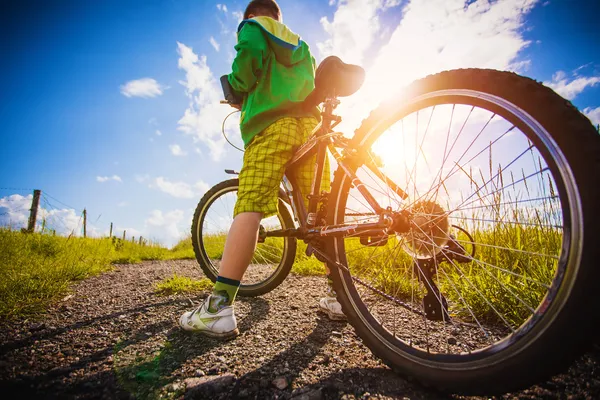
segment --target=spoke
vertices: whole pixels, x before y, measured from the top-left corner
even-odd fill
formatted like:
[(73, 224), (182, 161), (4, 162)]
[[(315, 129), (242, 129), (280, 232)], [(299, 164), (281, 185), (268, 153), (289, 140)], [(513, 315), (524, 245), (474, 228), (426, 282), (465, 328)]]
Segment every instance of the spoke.
[[(486, 182), (476, 191), (473, 193), (463, 201), (463, 205), (466, 202), (478, 193), (498, 176), (502, 172), (498, 172), (497, 174), (492, 177)], [(534, 146), (532, 145), (527, 149), (520, 154), (515, 158), (507, 165), (504, 168), (505, 171), (507, 169), (518, 160), (525, 154)], [(489, 195), (489, 194), (485, 196), (484, 197), (490, 196)], [(498, 190), (494, 191), (498, 193)]]
[[(471, 114), (475, 107), (473, 105), (460, 130), (452, 144), (449, 151), (446, 153), (447, 146), (450, 134), (454, 112), (456, 104), (453, 104), (452, 112), (448, 129), (444, 151), (444, 155), (441, 166), (437, 175), (433, 180), (432, 185), (428, 191), (429, 192), (433, 189), (435, 180), (439, 177), (438, 188), (443, 185), (442, 182), (442, 175), (444, 166), (456, 143), (461, 135), (466, 124)], [(435, 197), (434, 201), (437, 201), (438, 190), (435, 191)]]
[(441, 270), (446, 278), (446, 279), (450, 284), (458, 296), (477, 324), (484, 334), (490, 341), (490, 343), (492, 343), (490, 337), (487, 332), (479, 321), (478, 319), (473, 312), (472, 309), (467, 303), (463, 297), (457, 289), (453, 282), (448, 276), (444, 269), (443, 268), (439, 270)]
[(511, 224), (529, 226), (535, 226), (543, 228), (563, 229), (563, 227), (559, 225), (549, 225), (537, 223), (528, 222), (510, 221), (500, 221), (481, 218), (459, 217), (460, 216), (449, 215), (449, 218), (452, 218), (462, 220), (478, 221), (485, 222), (497, 223), (498, 225)]
[[(557, 199), (560, 197), (555, 195), (555, 196), (538, 197), (538, 198), (518, 200), (514, 201), (505, 202), (501, 202), (496, 204), (476, 206), (470, 207), (461, 207), (460, 209), (461, 211), (466, 210), (485, 208), (495, 207), (500, 206), (512, 204), (518, 204), (522, 203), (539, 201), (548, 200), (552, 200)], [(474, 203), (470, 203), (468, 204), (472, 204)]]
[[(449, 259), (448, 260), (460, 273), (461, 277), (463, 277), (469, 284), (480, 296), (488, 305), (500, 318), (510, 330), (514, 333), (514, 330), (510, 324), (499, 311), (497, 311), (495, 307), (490, 303), (486, 297), (471, 281), (467, 276), (453, 260)], [(416, 239), (424, 243), (429, 243), (418, 238)], [(419, 228), (426, 237), (428, 235)], [(432, 240), (431, 244), (436, 245)]]
[[(494, 144), (503, 138), (515, 128), (514, 124), (513, 126), (503, 133), (503, 134), (483, 148), (478, 153), (463, 164), (458, 167), (461, 168), (467, 165), (485, 151), (487, 150)], [(481, 135), (495, 114), (494, 114), (482, 129), (477, 136), (468, 147), (460, 158), (456, 162), (455, 160), (455, 165), (459, 165), (460, 162), (480, 135)], [(449, 178), (459, 171), (459, 169), (455, 170), (454, 165), (444, 179), (442, 179), (440, 184), (444, 184)], [(411, 203), (410, 206), (423, 199), (426, 194), (418, 198)]]
[[(542, 173), (548, 170), (547, 166), (544, 170), (537, 171), (512, 183), (501, 188), (497, 190), (484, 195), (479, 198), (479, 200), (483, 199), (488, 197), (503, 190), (513, 186), (521, 182), (525, 182), (528, 179), (534, 176)], [(455, 211), (460, 210), (463, 205), (468, 205), (476, 203), (478, 200), (474, 200), (467, 203), (468, 198), (453, 210), (448, 212), (448, 214)]]
[[(509, 291), (512, 295), (520, 301), (525, 307), (529, 309), (531, 313), (534, 313), (535, 311), (530, 305), (523, 300), (515, 293), (508, 287), (501, 282), (489, 272), (487, 268), (482, 267), (483, 270), (493, 279), (500, 284), (500, 286), (504, 288)], [(460, 255), (460, 254), (451, 250), (446, 250), (453, 254)], [(476, 262), (478, 261), (477, 259)]]
[[(460, 240), (454, 237), (454, 241), (467, 244), (471, 244), (484, 247), (494, 248), (502, 250), (507, 250), (524, 254), (543, 257), (551, 258), (559, 260), (558, 256), (547, 254), (528, 251), (522, 250), (506, 247), (487, 244), (466, 240)], [(433, 238), (440, 239), (444, 239), (441, 237), (436, 236)]]
[[(482, 298), (496, 313), (514, 334), (514, 330), (510, 324), (506, 320), (503, 315), (496, 310), (496, 309), (479, 290), (456, 264), (452, 259), (448, 259), (453, 266), (458, 269), (461, 274), (467, 281), (477, 292)], [(436, 245), (430, 236), (418, 226), (416, 226), (421, 232), (431, 240), (431, 244)], [(420, 240), (423, 242), (425, 241)]]

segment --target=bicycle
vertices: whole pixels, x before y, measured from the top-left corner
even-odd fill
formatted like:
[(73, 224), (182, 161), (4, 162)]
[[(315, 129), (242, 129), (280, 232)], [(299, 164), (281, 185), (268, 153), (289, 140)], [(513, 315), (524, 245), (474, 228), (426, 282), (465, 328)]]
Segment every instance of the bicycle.
[[(592, 341), (599, 308), (594, 292), (600, 269), (594, 267), (600, 253), (593, 239), (599, 220), (600, 138), (590, 122), (562, 97), (533, 80), (507, 72), (473, 69), (447, 71), (416, 81), (399, 96), (379, 106), (349, 138), (334, 129), (342, 119), (334, 114), (340, 98), (355, 93), (362, 84), (365, 71), (331, 56), (317, 68), (315, 91), (305, 101), (309, 105), (322, 104), (322, 119), (310, 140), (296, 152), (288, 167), (280, 190), (278, 215), (261, 222), (257, 250), (240, 289), (240, 295), (254, 296), (270, 292), (284, 280), (293, 265), (299, 239), (307, 243), (306, 253), (328, 264), (339, 300), (350, 323), (371, 351), (397, 372), (444, 391), (469, 394), (501, 393), (526, 387), (566, 368)], [(204, 273), (214, 281), (234, 202), (237, 178), (218, 183), (202, 197), (193, 218), (192, 237), (196, 257)], [(316, 155), (317, 169), (306, 209), (293, 174), (298, 163)], [(327, 151), (337, 165), (330, 193), (318, 193)]]

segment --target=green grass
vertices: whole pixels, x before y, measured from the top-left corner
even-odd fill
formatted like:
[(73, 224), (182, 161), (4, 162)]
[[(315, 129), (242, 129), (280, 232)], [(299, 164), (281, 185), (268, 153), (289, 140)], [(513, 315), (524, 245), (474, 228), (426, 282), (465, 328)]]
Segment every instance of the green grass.
[(36, 233), (30, 234), (0, 228), (0, 273), (2, 277), (0, 281), (0, 318), (12, 318), (22, 316), (36, 316), (44, 313), (49, 304), (61, 298), (67, 293), (71, 283), (112, 269), (114, 263), (135, 263), (147, 260), (181, 259), (193, 257), (193, 251), (182, 245), (171, 250), (155, 245), (142, 245), (118, 239), (102, 239), (54, 236)]
[[(460, 264), (440, 263), (436, 282), (449, 301), (456, 306), (450, 312), (471, 320), (470, 311), (460, 305), (467, 303), (478, 319), (499, 323), (496, 310), (512, 324), (519, 325), (531, 312), (524, 303), (536, 309), (546, 292), (546, 288), (536, 282), (550, 285), (557, 267), (557, 260), (499, 248), (500, 247), (544, 254), (560, 254), (562, 237), (559, 231), (542, 227), (499, 223), (492, 229), (481, 226), (469, 227), (476, 242), (494, 245), (477, 247), (477, 262)], [(67, 238), (0, 230), (0, 272), (4, 278), (0, 282), (0, 317), (11, 317), (43, 313), (48, 304), (64, 295), (72, 282), (109, 270), (114, 263), (134, 263), (146, 260), (194, 259), (191, 237), (184, 239), (170, 250), (155, 245), (145, 246), (118, 239), (99, 239)], [(348, 263), (353, 274), (369, 282), (382, 291), (403, 299), (420, 299), (426, 289), (416, 278), (413, 267), (413, 259), (399, 246), (396, 237), (390, 237), (386, 245), (378, 247), (363, 246), (357, 238), (345, 240)], [(164, 295), (203, 290), (211, 286), (209, 279), (195, 280), (175, 275), (155, 286), (156, 293)], [(299, 240), (292, 272), (301, 275), (325, 275), (324, 265), (313, 257), (306, 257), (306, 244)], [(269, 238), (257, 247), (270, 250), (255, 257), (254, 262), (278, 262), (283, 252), (282, 238)], [(209, 257), (221, 259), (226, 235), (220, 234), (204, 239)], [(481, 263), (498, 266), (514, 274), (493, 268), (484, 268)], [(550, 221), (536, 221), (541, 224), (549, 225)], [(459, 236), (458, 240), (467, 240), (466, 236)], [(525, 220), (532, 220), (527, 216), (521, 216)]]
[(200, 280), (193, 279), (188, 277), (181, 276), (174, 274), (173, 276), (155, 284), (155, 294), (164, 295), (178, 294), (192, 292), (198, 292), (212, 287), (213, 283), (207, 277)]

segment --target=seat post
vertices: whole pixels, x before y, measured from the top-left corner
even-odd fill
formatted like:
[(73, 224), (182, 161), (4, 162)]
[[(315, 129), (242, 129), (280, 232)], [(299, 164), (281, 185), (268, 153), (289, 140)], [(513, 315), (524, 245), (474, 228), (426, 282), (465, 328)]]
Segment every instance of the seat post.
[(322, 127), (323, 127), (322, 131), (324, 134), (329, 133), (330, 128), (332, 122), (337, 121), (337, 117), (332, 113), (335, 109), (340, 103), (336, 96), (327, 96), (324, 102), (324, 108), (321, 113), (322, 117)]

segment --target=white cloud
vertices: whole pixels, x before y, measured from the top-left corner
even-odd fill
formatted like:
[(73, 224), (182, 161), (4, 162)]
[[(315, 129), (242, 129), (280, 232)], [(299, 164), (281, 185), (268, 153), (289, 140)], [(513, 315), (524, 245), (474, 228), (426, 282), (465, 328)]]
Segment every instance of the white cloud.
[(176, 156), (183, 156), (187, 155), (187, 153), (183, 151), (179, 145), (175, 144), (171, 145), (169, 145), (169, 148), (172, 154)]
[(233, 11), (231, 14), (235, 17), (239, 24), (243, 19), (243, 12), (239, 11)]
[(154, 97), (162, 95), (165, 88), (160, 85), (155, 79), (149, 78), (141, 78), (143, 79), (134, 80), (130, 81), (125, 84), (120, 86), (121, 93), (127, 97), (141, 97), (145, 98)]
[(567, 99), (572, 100), (585, 89), (597, 85), (600, 81), (600, 76), (585, 77), (579, 76), (575, 76), (570, 79), (564, 71), (557, 71), (553, 76), (551, 82), (544, 82), (545, 85), (548, 86)]
[(211, 36), (209, 40), (210, 43), (217, 52), (219, 51), (220, 47), (219, 43)]
[[(405, 86), (416, 79), (445, 70), (470, 67), (518, 70), (527, 66), (527, 60), (518, 60), (519, 53), (530, 43), (521, 36), (525, 17), (538, 0), (507, 0), (495, 2), (484, 0), (473, 1), (466, 4), (465, 0), (412, 0), (403, 8), (403, 17), (393, 30), (389, 39), (375, 54), (369, 67), (363, 88), (354, 96), (344, 100), (339, 113), (345, 117), (343, 129), (358, 127), (362, 119), (383, 100), (393, 96)], [(335, 54), (348, 55), (348, 60), (363, 60), (367, 52), (372, 50), (373, 35), (379, 27), (376, 12), (382, 12), (388, 7), (398, 3), (366, 0), (360, 6), (345, 0), (339, 4), (333, 22), (325, 22), (331, 25), (330, 39), (320, 47)], [(364, 27), (356, 14), (356, 9), (364, 7), (364, 13), (372, 25)], [(350, 27), (356, 20), (360, 29)], [(342, 32), (335, 31), (338, 26), (342, 28)], [(344, 34), (352, 38), (343, 38)], [(364, 31), (365, 38), (360, 38)]]
[(597, 126), (600, 122), (600, 107), (592, 108), (593, 107), (588, 107), (583, 110), (583, 112), (590, 120), (594, 126)]
[(0, 226), (10, 226), (11, 228), (18, 229), (27, 227), (28, 217), (29, 219), (29, 209), (31, 206), (33, 196), (31, 195), (23, 196), (16, 194), (0, 198)]
[[(161, 210), (153, 210), (145, 221), (145, 228), (143, 234), (144, 237), (153, 238), (157, 239), (162, 244), (168, 246), (172, 246), (184, 236), (184, 232), (189, 232), (189, 222), (190, 218), (184, 218), (184, 211), (177, 209), (163, 213)], [(182, 229), (181, 225), (182, 221), (186, 221), (187, 226)]]
[(155, 133), (157, 136), (161, 136), (162, 134), (163, 133), (159, 130), (156, 130)]
[(359, 64), (363, 62), (364, 53), (371, 45), (381, 27), (377, 13), (387, 7), (389, 2), (381, 0), (341, 0), (331, 22), (327, 17), (322, 17), (320, 21), (325, 31), (330, 37), (323, 42), (316, 43), (320, 53), (323, 58), (329, 55), (336, 55), (346, 62)]
[(208, 184), (202, 181), (198, 181), (193, 186), (185, 182), (172, 182), (162, 177), (159, 177), (154, 180), (153, 185), (149, 186), (152, 188), (156, 187), (161, 191), (174, 197), (187, 199), (201, 197), (209, 188)]
[(224, 4), (217, 4), (216, 7), (221, 11), (225, 13), (227, 13), (228, 10), (226, 5)]
[(113, 175), (112, 177), (104, 176), (97, 176), (96, 179), (97, 181), (102, 183), (111, 180), (117, 181), (122, 183), (122, 179), (117, 175)]
[(142, 183), (150, 179), (150, 176), (147, 174), (141, 175), (143, 174), (136, 174), (134, 177), (137, 182)]
[(202, 181), (198, 181), (194, 186), (195, 190), (198, 195), (202, 195), (207, 192), (210, 188), (208, 184)]
[[(186, 89), (190, 102), (182, 117), (178, 122), (178, 129), (191, 136), (195, 142), (201, 142), (209, 148), (212, 159), (218, 161), (224, 154), (226, 141), (222, 138), (221, 132), (223, 119), (230, 113), (231, 109), (219, 103), (222, 97), (220, 86), (207, 65), (207, 57), (203, 55), (199, 56), (195, 54), (191, 48), (178, 42), (178, 52), (180, 56), (178, 65), (186, 74), (186, 79), (180, 82)], [(229, 125), (227, 136), (240, 135), (238, 126)]]
[(119, 207), (124, 207), (129, 206), (129, 203), (127, 201), (124, 201), (120, 202), (116, 205)]
[[(82, 217), (81, 213), (74, 210), (66, 208), (60, 209), (50, 205), (43, 198), (38, 209), (35, 230), (39, 233), (43, 227), (45, 232), (55, 231), (59, 235), (65, 235), (74, 234), (78, 236), (82, 235)], [(0, 198), (0, 226), (9, 226), (14, 229), (27, 228), (29, 217), (32, 200), (33, 195), (23, 196), (16, 194), (9, 196)], [(93, 225), (88, 222), (87, 231), (88, 236), (97, 236), (97, 230)]]

